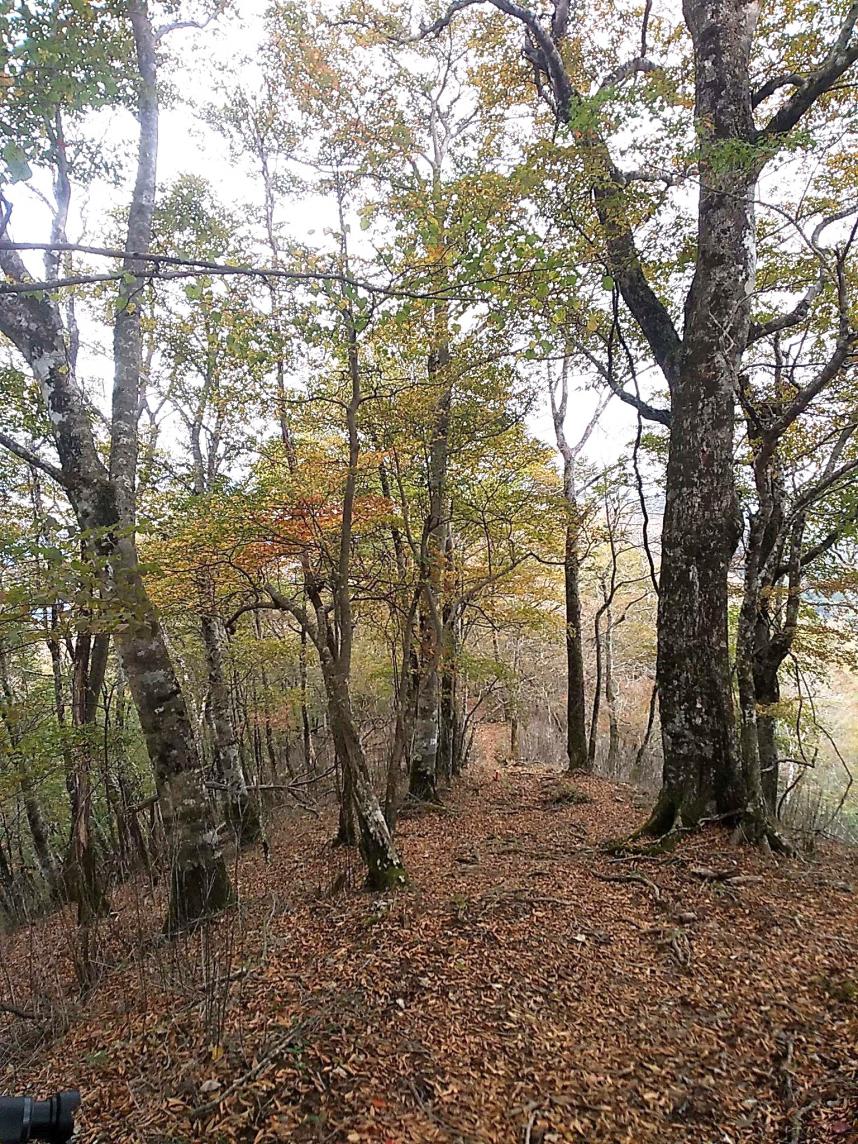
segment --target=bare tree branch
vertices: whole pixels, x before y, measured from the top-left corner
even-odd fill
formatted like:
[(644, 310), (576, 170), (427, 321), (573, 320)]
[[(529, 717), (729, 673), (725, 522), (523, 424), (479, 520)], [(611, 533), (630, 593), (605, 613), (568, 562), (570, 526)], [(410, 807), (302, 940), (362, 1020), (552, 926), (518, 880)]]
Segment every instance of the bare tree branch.
[[(155, 252), (127, 251), (69, 243), (0, 242), (0, 266), (13, 281), (0, 282), (0, 296), (51, 293), (60, 288), (123, 281), (128, 273), (123, 270), (68, 276), (64, 278), (36, 281), (29, 277), (17, 253), (26, 250), (47, 250), (66, 251), (151, 264), (149, 268), (137, 267), (136, 278), (164, 281), (182, 280), (200, 275), (229, 277), (233, 276), (304, 283), (327, 283), (351, 286), (382, 297), (427, 300), (441, 298), (470, 301), (477, 300), (465, 292), (464, 287), (476, 288), (486, 286), (507, 276), (502, 274), (461, 284), (455, 289), (446, 287), (424, 291), (376, 283), (336, 271), (311, 271), (289, 270), (276, 265), (268, 266), (222, 263)], [(527, 270), (510, 272), (510, 277), (533, 272)], [(12, 271), (19, 269), (23, 277)]]
[(755, 108), (762, 102), (784, 86), (803, 87), (806, 81), (803, 77), (795, 73), (788, 73), (773, 77), (761, 86), (752, 96), (752, 107)]
[(649, 23), (651, 15), (653, 0), (645, 0), (645, 4), (641, 27), (640, 56), (644, 59), (647, 55), (647, 47)]
[(858, 458), (855, 458), (829, 473), (814, 485), (807, 489), (796, 501), (791, 510), (790, 517), (795, 518), (799, 516), (846, 478), (858, 471)]
[(60, 469), (49, 462), (44, 460), (27, 448), (16, 441), (5, 433), (0, 432), (0, 446), (27, 463), (43, 472), (64, 488), (69, 485)]
[(579, 350), (594, 367), (613, 392), (622, 401), (638, 411), (645, 419), (670, 427), (671, 421), (670, 411), (654, 407), (644, 400), (626, 391), (621, 383), (615, 379), (612, 372), (588, 349), (584, 346), (579, 346)]
[(807, 289), (801, 299), (791, 311), (762, 323), (752, 322), (749, 327), (747, 346), (751, 345), (774, 334), (798, 325), (806, 319), (813, 303), (823, 290), (828, 276), (826, 268), (822, 268), (818, 277)]
[[(803, 552), (800, 559), (800, 569), (804, 569), (831, 550), (839, 541), (843, 540), (848, 530), (858, 524), (858, 505), (854, 510), (845, 517), (838, 526), (832, 529), (822, 538)], [(785, 564), (776, 569), (781, 576), (788, 570)]]
[(635, 74), (647, 74), (658, 70), (656, 64), (642, 57), (637, 57), (620, 65), (607, 74), (599, 85), (598, 92), (602, 93), (608, 89), (619, 86), (624, 80)]
[(790, 131), (822, 95), (829, 91), (858, 58), (858, 41), (852, 38), (858, 18), (858, 1), (850, 6), (835, 42), (818, 68), (807, 77), (790, 98), (771, 118), (763, 129), (757, 133), (757, 140), (773, 139)]
[(763, 436), (767, 443), (772, 447), (782, 435), (809, 406), (814, 399), (833, 381), (844, 367), (852, 354), (858, 337), (858, 331), (850, 331), (846, 337), (839, 338), (834, 350), (826, 364), (807, 385), (802, 388), (784, 412), (768, 427)]

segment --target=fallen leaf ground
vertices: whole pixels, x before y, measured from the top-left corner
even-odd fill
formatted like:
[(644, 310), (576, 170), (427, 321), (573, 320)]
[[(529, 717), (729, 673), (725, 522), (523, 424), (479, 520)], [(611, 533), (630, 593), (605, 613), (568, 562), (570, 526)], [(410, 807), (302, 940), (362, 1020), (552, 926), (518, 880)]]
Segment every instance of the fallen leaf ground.
[[(690, 838), (673, 854), (617, 862), (599, 844), (625, 835), (642, 819), (642, 796), (621, 785), (584, 777), (575, 785), (590, 801), (557, 800), (559, 776), (541, 767), (475, 768), (445, 799), (445, 809), (402, 819), (399, 836), (412, 881), (407, 890), (381, 898), (361, 891), (356, 857), (330, 847), (331, 821), (282, 812), (272, 832), (272, 863), (249, 853), (237, 865), (241, 904), (205, 932), (169, 944), (158, 937), (159, 895), (126, 887), (98, 939), (103, 975), (87, 999), (59, 1001), (72, 976), (70, 920), (60, 914), (3, 939), (0, 997), (39, 1012), (39, 1022), (0, 1016), (0, 1089), (47, 1092), (72, 1083), (84, 1091), (84, 1141), (425, 1142), (694, 1142), (857, 1143), (858, 1139), (858, 886), (854, 853), (831, 847), (811, 859), (786, 862), (734, 847), (717, 827)], [(712, 881), (701, 867), (739, 881)]]

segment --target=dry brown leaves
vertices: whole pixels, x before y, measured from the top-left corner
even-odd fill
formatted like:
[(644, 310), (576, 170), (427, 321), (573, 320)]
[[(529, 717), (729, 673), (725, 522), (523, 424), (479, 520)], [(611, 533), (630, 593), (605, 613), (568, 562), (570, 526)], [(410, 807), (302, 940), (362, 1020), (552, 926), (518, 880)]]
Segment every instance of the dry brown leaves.
[[(168, 945), (156, 937), (160, 902), (137, 888), (118, 895), (117, 914), (101, 935), (104, 976), (90, 997), (67, 1007), (65, 1032), (43, 1022), (51, 1037), (27, 1046), (20, 1038), (0, 1071), (0, 1089), (45, 1092), (76, 1083), (84, 1093), (84, 1141), (333, 1141), (390, 1144), (585, 1141), (615, 1144), (757, 1142), (858, 1144), (858, 999), (854, 995), (858, 901), (854, 856), (832, 848), (812, 861), (780, 861), (734, 846), (716, 827), (690, 839), (674, 854), (647, 861), (615, 861), (598, 849), (600, 841), (628, 833), (641, 818), (640, 796), (609, 782), (581, 779), (589, 804), (552, 802), (557, 777), (543, 768), (478, 768), (446, 799), (452, 813), (419, 815), (402, 822), (401, 841), (411, 877), (409, 890), (380, 898), (360, 890), (357, 859), (327, 846), (332, 825), (284, 814), (272, 836), (273, 865), (251, 853), (240, 860), (241, 906), (202, 933)], [(68, 921), (59, 916), (20, 933), (4, 947), (4, 996), (32, 1009), (42, 990), (57, 992), (71, 977)], [(0, 1045), (7, 1044), (20, 1019), (0, 1016)]]

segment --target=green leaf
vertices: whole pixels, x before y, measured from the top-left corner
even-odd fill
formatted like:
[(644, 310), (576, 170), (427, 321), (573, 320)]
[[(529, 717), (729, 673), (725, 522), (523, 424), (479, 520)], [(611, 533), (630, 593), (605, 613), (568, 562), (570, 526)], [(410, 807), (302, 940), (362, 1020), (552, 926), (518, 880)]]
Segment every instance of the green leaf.
[(601, 286), (602, 284), (602, 289), (609, 292), (613, 290), (615, 283), (613, 277), (609, 275), (605, 275), (602, 279)]
[(26, 181), (32, 177), (32, 170), (23, 149), (15, 141), (10, 141), (3, 147), (2, 156), (6, 164), (10, 179), (12, 183)]

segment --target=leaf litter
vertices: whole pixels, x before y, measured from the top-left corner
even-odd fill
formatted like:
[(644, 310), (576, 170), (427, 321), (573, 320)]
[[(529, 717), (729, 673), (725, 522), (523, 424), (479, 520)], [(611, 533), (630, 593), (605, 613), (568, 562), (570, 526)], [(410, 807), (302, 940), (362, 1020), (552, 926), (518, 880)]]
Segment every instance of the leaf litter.
[[(690, 836), (672, 853), (646, 858), (606, 852), (603, 842), (628, 835), (641, 820), (640, 797), (630, 788), (593, 777), (575, 779), (582, 796), (556, 800), (559, 774), (545, 767), (475, 768), (445, 798), (451, 814), (415, 813), (402, 820), (399, 835), (411, 882), (394, 896), (364, 893), (356, 854), (329, 846), (334, 821), (282, 811), (271, 831), (272, 863), (253, 851), (236, 859), (240, 904), (203, 931), (168, 944), (158, 936), (162, 892), (123, 887), (99, 936), (103, 976), (89, 996), (61, 1005), (55, 990), (48, 1020), (33, 1024), (0, 1013), (0, 1089), (43, 1094), (71, 1084), (84, 1092), (81, 1139), (88, 1142), (282, 1141), (399, 1144), (587, 1141), (614, 1144), (858, 1143), (858, 885), (853, 852), (827, 845), (811, 859), (784, 862), (733, 844), (716, 826)], [(62, 912), (2, 939), (3, 998), (47, 1013), (39, 982), (72, 989), (71, 922)]]

